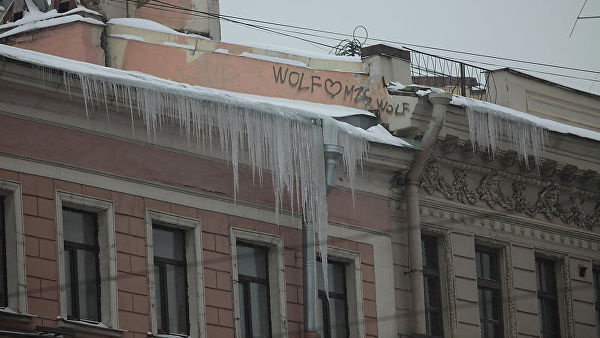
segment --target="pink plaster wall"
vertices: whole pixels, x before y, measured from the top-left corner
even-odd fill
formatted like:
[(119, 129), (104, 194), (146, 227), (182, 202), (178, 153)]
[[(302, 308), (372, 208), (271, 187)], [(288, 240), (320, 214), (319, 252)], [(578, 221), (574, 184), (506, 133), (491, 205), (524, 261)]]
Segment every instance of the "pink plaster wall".
[[(251, 47), (222, 43), (217, 43), (216, 49), (225, 49), (232, 55), (208, 52), (203, 54), (197, 51), (198, 57), (189, 55), (194, 52), (183, 49), (129, 40), (123, 52), (111, 51), (111, 66), (129, 70), (134, 70), (180, 82), (238, 92), (307, 101), (319, 103), (340, 105), (368, 110), (385, 110), (388, 99), (387, 90), (381, 77), (371, 77), (365, 74), (336, 71), (325, 71), (239, 56), (243, 52), (253, 53)], [(186, 39), (182, 38), (178, 43), (187, 44)], [(163, 63), (159, 60), (170, 60)], [(381, 114), (382, 118), (387, 114)], [(312, 84), (313, 79), (316, 84)]]
[(102, 26), (81, 22), (73, 22), (65, 24), (23, 33), (5, 38), (1, 43), (21, 48), (86, 62), (105, 66), (105, 54), (103, 49), (100, 44), (100, 39), (102, 32)]
[[(233, 188), (232, 169), (226, 162), (209, 160), (175, 152), (64, 128), (0, 115), (0, 152), (48, 160), (84, 168), (191, 189), (233, 199)], [(388, 199), (357, 194), (354, 208), (350, 192), (335, 189), (328, 198), (330, 219), (369, 228), (385, 231), (389, 231), (391, 219)], [(252, 173), (250, 169), (240, 168), (238, 200), (274, 207), (274, 196), (269, 175), (265, 175), (262, 186), (253, 183)], [(285, 199), (281, 208), (290, 210), (289, 200)]]

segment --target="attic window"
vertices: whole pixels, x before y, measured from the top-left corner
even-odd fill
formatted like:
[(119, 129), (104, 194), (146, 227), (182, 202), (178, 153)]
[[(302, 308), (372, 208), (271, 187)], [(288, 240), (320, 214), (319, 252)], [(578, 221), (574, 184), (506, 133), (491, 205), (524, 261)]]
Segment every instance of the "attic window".
[(57, 13), (64, 13), (70, 10), (70, 1), (63, 1), (59, 3), (57, 11), (59, 12)]
[(17, 12), (13, 14), (13, 21), (15, 21), (19, 20), (23, 18), (23, 11), (19, 11), (21, 12)]

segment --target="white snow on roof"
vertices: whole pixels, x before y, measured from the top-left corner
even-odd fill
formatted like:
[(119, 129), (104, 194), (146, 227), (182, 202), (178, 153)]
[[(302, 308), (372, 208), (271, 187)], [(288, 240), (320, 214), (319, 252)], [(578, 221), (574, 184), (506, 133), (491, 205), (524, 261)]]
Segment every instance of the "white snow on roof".
[(83, 17), (80, 15), (71, 15), (67, 16), (56, 17), (49, 19), (27, 23), (16, 27), (5, 32), (0, 34), (0, 38), (4, 38), (13, 35), (25, 32), (39, 29), (44, 28), (51, 27), (73, 22), (86, 22), (92, 24), (104, 26), (104, 23), (98, 20), (91, 18)]
[(38, 11), (36, 12), (25, 12), (23, 18), (19, 20), (1, 25), (0, 26), (0, 31), (8, 29), (22, 25), (28, 23), (59, 17), (68, 16), (73, 14), (82, 13), (86, 13), (94, 15), (101, 17), (101, 14), (95, 11), (89, 9), (83, 6), (79, 6), (71, 10), (63, 13), (59, 13), (54, 9), (44, 13)]
[[(575, 135), (581, 137), (590, 139), (600, 141), (600, 133), (586, 129), (573, 126), (564, 123), (542, 118), (523, 112), (514, 109), (483, 101), (457, 95), (453, 95), (453, 98), (450, 104), (466, 108), (470, 108), (477, 112), (490, 114), (503, 119), (511, 120), (543, 128), (555, 132)], [(392, 91), (399, 91), (399, 90), (416, 92), (417, 95), (424, 96), (432, 92), (441, 92), (441, 89), (417, 85), (404, 85), (398, 82), (393, 82), (388, 85), (388, 89)]]
[(467, 108), (468, 107), (478, 112), (492, 114), (504, 119), (519, 121), (520, 122), (530, 124), (555, 132), (575, 135), (581, 137), (590, 139), (600, 141), (600, 133), (586, 129), (573, 126), (551, 120), (538, 117), (510, 108), (487, 102), (464, 97), (453, 94), (453, 98), (450, 104)]
[[(239, 93), (185, 84), (134, 71), (126, 71), (59, 57), (0, 44), (0, 55), (8, 58), (84, 76), (104, 81), (109, 81), (123, 85), (160, 91), (173, 94), (199, 98), (217, 102), (224, 102), (261, 111), (277, 114), (285, 118), (303, 117), (316, 118), (329, 118), (354, 115), (359, 114), (373, 116), (370, 112), (353, 108), (335, 105), (330, 105), (278, 98)], [(372, 128), (367, 131), (339, 121), (334, 121), (338, 126), (346, 131), (370, 141), (402, 147), (413, 147), (412, 145), (400, 138), (394, 137), (386, 131), (387, 135), (383, 135), (381, 128)]]
[(132, 40), (136, 41), (145, 42), (145, 39), (142, 37), (134, 35), (126, 34), (110, 34), (109, 37), (122, 38), (120, 39)]
[(161, 24), (157, 22), (149, 20), (136, 18), (114, 18), (106, 22), (110, 25), (117, 25), (130, 27), (153, 31), (158, 32), (171, 34), (189, 37), (201, 39), (210, 40), (209, 38), (196, 34), (188, 34), (179, 32), (167, 26)]
[(277, 57), (264, 55), (245, 52), (244, 52), (239, 55), (239, 56), (268, 61), (291, 65), (296, 66), (304, 67), (308, 67), (306, 63), (297, 60)]
[(291, 48), (274, 45), (259, 43), (238, 42), (222, 40), (222, 42), (233, 44), (240, 44), (246, 46), (290, 54), (311, 58), (330, 60), (361, 63), (362, 61), (359, 56), (339, 56), (330, 54), (314, 52)]

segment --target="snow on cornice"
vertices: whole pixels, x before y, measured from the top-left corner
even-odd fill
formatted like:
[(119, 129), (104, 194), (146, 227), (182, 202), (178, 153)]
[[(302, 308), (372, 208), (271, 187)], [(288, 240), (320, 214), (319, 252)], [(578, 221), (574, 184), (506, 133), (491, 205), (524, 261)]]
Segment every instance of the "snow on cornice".
[(84, 17), (80, 15), (71, 15), (67, 16), (64, 16), (32, 22), (20, 25), (1, 34), (0, 35), (0, 39), (10, 36), (26, 32), (65, 24), (75, 22), (85, 22), (91, 24), (97, 25), (104, 26), (104, 23), (98, 20), (92, 18)]
[(23, 18), (19, 20), (1, 25), (0, 26), (0, 31), (3, 31), (25, 24), (54, 18), (67, 16), (75, 14), (80, 14), (84, 13), (96, 16), (101, 18), (101, 14), (95, 11), (89, 9), (83, 6), (79, 6), (71, 10), (63, 13), (58, 13), (56, 9), (54, 9), (44, 13), (38, 11), (36, 12), (25, 12)]
[(161, 24), (157, 22), (145, 19), (133, 18), (112, 18), (106, 23), (109, 25), (116, 25), (129, 27), (146, 30), (157, 32), (170, 34), (188, 37), (206, 40), (211, 40), (206, 37), (201, 35), (195, 34), (182, 33), (171, 28), (167, 26)]

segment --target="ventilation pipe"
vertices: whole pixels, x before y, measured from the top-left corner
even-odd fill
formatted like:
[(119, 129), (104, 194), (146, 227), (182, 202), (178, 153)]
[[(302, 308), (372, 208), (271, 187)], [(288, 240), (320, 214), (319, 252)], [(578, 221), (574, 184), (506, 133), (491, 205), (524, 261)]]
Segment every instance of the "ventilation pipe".
[(433, 149), (444, 123), (446, 107), (450, 102), (452, 98), (452, 94), (444, 92), (445, 93), (430, 93), (428, 96), (429, 101), (433, 104), (433, 109), (432, 116), (421, 142), (422, 151), (416, 153), (412, 163), (406, 175), (406, 189), (408, 240), (409, 248), (410, 282), (413, 314), (412, 319), (412, 330), (414, 334), (421, 335), (426, 335), (425, 307), (424, 292), (423, 263), (421, 243), (420, 217), (419, 210), (418, 182), (423, 169)]
[[(315, 242), (315, 234), (314, 223), (304, 218), (302, 231), (303, 261), (303, 297), (304, 305), (303, 309), (304, 319), (304, 338), (319, 338), (319, 333), (317, 330), (317, 310), (318, 290), (316, 269), (317, 269)], [(326, 190), (327, 194), (335, 187), (337, 172), (338, 161), (343, 153), (343, 147), (337, 145), (337, 129), (333, 121), (323, 120), (323, 131), (324, 147)]]

